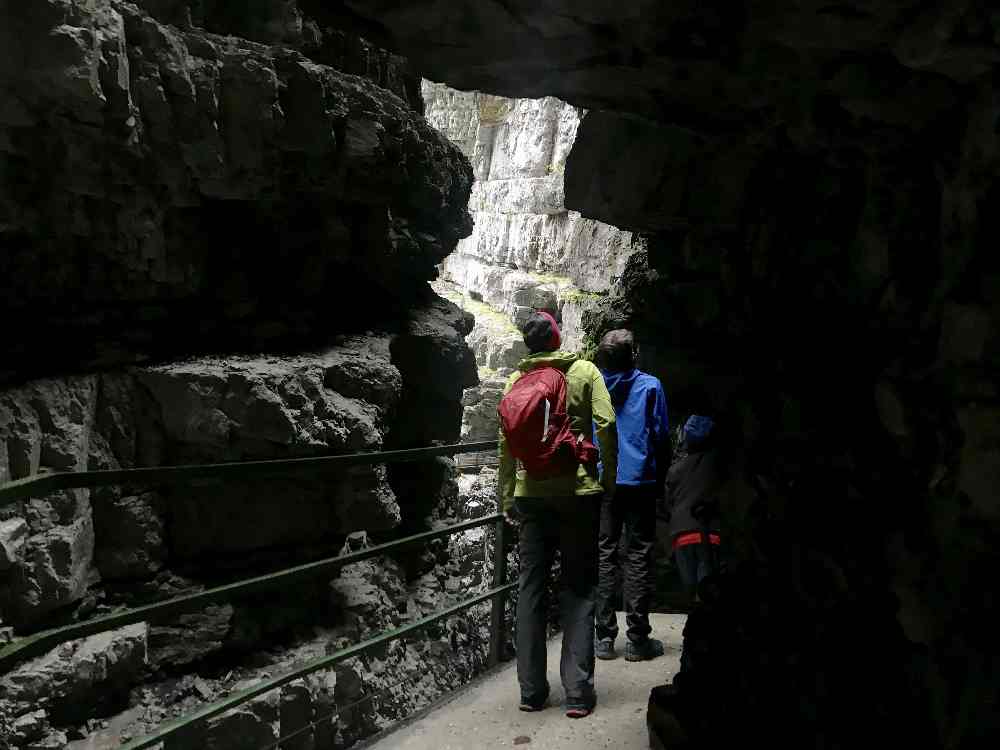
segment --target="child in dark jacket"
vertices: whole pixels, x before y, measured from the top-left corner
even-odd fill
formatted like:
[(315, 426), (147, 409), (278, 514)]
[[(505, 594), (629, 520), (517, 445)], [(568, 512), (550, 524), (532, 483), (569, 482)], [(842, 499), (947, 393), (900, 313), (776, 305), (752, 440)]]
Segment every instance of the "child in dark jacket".
[(682, 442), (687, 454), (671, 467), (666, 478), (665, 504), (675, 560), (684, 586), (695, 596), (699, 583), (718, 567), (720, 532), (719, 492), (726, 479), (723, 463), (717, 443), (714, 421), (708, 416), (693, 415), (685, 423)]

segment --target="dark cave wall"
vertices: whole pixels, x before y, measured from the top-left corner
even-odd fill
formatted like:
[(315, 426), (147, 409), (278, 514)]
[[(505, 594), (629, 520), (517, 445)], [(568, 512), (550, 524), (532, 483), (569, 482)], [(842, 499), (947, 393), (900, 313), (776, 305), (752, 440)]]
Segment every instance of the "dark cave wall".
[[(998, 272), (991, 198), (996, 194), (997, 98), (991, 81), (971, 88), (944, 88), (934, 116), (902, 127), (875, 109), (861, 116), (816, 97), (808, 135), (778, 127), (756, 140), (712, 137), (607, 114), (587, 117), (567, 167), (568, 200), (608, 221), (619, 215), (649, 231), (649, 255), (634, 258), (610, 299), (588, 322), (592, 336), (617, 325), (633, 325), (643, 346), (644, 365), (667, 382), (675, 423), (707, 401), (735, 434), (737, 477), (725, 493), (733, 562), (719, 600), (691, 617), (688, 647), (702, 656), (676, 681), (681, 694), (706, 700), (716, 694), (741, 728), (762, 732), (774, 721), (793, 736), (849, 746), (858, 727), (894, 716), (891, 730), (866, 732), (871, 743), (903, 738), (917, 745), (977, 747), (997, 735), (991, 633), (998, 614), (985, 571), (998, 568), (998, 511)], [(686, 709), (692, 732), (709, 731), (713, 720), (696, 698)]]

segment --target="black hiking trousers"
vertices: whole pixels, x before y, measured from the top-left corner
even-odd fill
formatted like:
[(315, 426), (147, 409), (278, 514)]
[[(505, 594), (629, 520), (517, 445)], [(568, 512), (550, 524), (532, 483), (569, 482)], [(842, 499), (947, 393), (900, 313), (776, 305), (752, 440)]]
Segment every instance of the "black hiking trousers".
[[(640, 643), (650, 636), (649, 611), (655, 584), (654, 573), (654, 549), (656, 534), (656, 485), (636, 486), (618, 485), (613, 498), (602, 501), (599, 540), (599, 578), (596, 620), (596, 638), (601, 639), (616, 639), (619, 630), (616, 615), (617, 592), (621, 589), (626, 614), (627, 638), (634, 643)], [(624, 561), (620, 560), (620, 545), (623, 532), (625, 536)]]
[(516, 622), (517, 669), (522, 701), (529, 703), (542, 703), (549, 694), (546, 648), (548, 582), (556, 551), (560, 553), (561, 567), (559, 593), (560, 624), (562, 631), (560, 674), (568, 707), (591, 707), (594, 703), (594, 620), (597, 577), (597, 542), (600, 494), (550, 498), (518, 498), (515, 502), (515, 512), (520, 523), (519, 542), (520, 567)]

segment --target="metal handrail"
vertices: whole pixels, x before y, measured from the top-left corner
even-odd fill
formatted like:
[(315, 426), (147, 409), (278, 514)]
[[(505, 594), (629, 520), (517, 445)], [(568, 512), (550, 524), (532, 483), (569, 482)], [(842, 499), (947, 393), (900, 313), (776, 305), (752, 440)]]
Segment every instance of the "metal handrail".
[(158, 484), (175, 483), (201, 479), (223, 480), (236, 478), (243, 479), (299, 473), (317, 473), (326, 470), (349, 466), (422, 460), (428, 458), (497, 449), (497, 440), (378, 452), (253, 461), (86, 471), (54, 472), (23, 478), (0, 486), (0, 506), (30, 497), (73, 488), (90, 488), (118, 484)]
[[(492, 600), (489, 663), (494, 666), (500, 659), (500, 636), (504, 614), (505, 594), (517, 585), (506, 583), (505, 527), (503, 514), (495, 514), (421, 533), (340, 556), (329, 558), (159, 602), (40, 632), (15, 640), (0, 650), (0, 672), (22, 660), (44, 652), (61, 643), (160, 616), (189, 611), (240, 592), (251, 591), (311, 578), (407, 546), (490, 524), (495, 524), (493, 585), (490, 590), (399, 629), (382, 634), (274, 678), (166, 724), (149, 735), (121, 746), (130, 750), (149, 747), (195, 723), (237, 707), (270, 690), (361, 653), (488, 600)], [(0, 486), (0, 506), (31, 496), (69, 488), (94, 487), (125, 483), (158, 484), (204, 479), (241, 478), (280, 475), (302, 471), (315, 472), (335, 467), (419, 460), (432, 457), (496, 449), (497, 440), (392, 451), (265, 461), (44, 474)]]
[(151, 734), (131, 741), (120, 746), (119, 750), (136, 750), (152, 747), (172, 735), (197, 722), (203, 721), (240, 706), (263, 694), (307, 675), (333, 666), (345, 660), (359, 655), (390, 640), (399, 638), (476, 605), (491, 599), (495, 601), (517, 585), (510, 583), (489, 590), (439, 612), (397, 629), (386, 632), (278, 676), (264, 680), (256, 685), (163, 725)]
[(191, 611), (213, 603), (231, 598), (233, 594), (244, 593), (291, 583), (331, 573), (344, 566), (382, 555), (402, 547), (435, 539), (486, 525), (503, 517), (495, 515), (463, 522), (444, 528), (421, 533), (344, 555), (323, 559), (194, 593), (184, 595), (32, 634), (15, 640), (0, 649), (0, 672), (5, 672), (16, 663), (48, 651), (61, 643), (156, 618), (169, 616)]

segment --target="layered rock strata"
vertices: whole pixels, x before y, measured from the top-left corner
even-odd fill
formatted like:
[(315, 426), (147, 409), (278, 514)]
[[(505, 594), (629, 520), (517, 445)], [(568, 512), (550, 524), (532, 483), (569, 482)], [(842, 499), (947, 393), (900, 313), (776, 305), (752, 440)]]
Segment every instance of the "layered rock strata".
[(442, 264), (443, 278), (518, 324), (534, 308), (548, 308), (558, 312), (563, 322), (565, 345), (572, 350), (582, 346), (581, 313), (608, 289), (612, 279), (620, 274), (628, 257), (642, 246), (639, 239), (612, 226), (587, 219), (565, 207), (563, 180), (566, 163), (584, 112), (552, 97), (535, 100), (505, 98), (450, 89), (446, 85), (423, 81), (423, 91), (427, 120), (454, 141), (472, 162), (475, 179), (469, 205), (475, 229)]
[[(459, 438), (462, 391), (476, 382), (475, 358), (463, 341), (473, 321), (427, 287), (441, 261), (472, 228), (467, 208), (472, 172), (464, 155), (423, 119), (418, 80), (404, 60), (344, 29), (340, 16), (317, 3), (279, 0), (241, 4), (163, 0), (44, 1), (0, 4), (0, 317), (13, 322), (0, 352), (0, 483), (47, 472), (311, 456), (432, 444)], [(0, 640), (331, 555), (369, 533), (376, 542), (464, 517), (450, 461), (431, 466), (371, 466), (339, 473), (254, 481), (67, 491), (0, 507)], [(481, 531), (347, 570), (334, 581), (319, 580), (68, 644), (5, 674), (0, 707), (0, 747), (52, 747), (139, 734), (234, 689), (233, 671), (242, 684), (456, 601), (488, 579)], [(323, 746), (347, 746), (463, 680), (486, 663), (479, 610), (384, 656), (346, 666), (322, 683), (281, 696), (269, 727), (276, 732), (327, 706), (343, 708)], [(209, 746), (267, 737), (268, 709), (254, 705), (207, 727)], [(412, 695), (396, 684), (418, 672), (424, 682)]]
[[(411, 577), (399, 561), (384, 557), (349, 566), (334, 580), (317, 588), (311, 607), (330, 612), (326, 617), (314, 617), (308, 636), (287, 643), (274, 640), (245, 657), (160, 680), (141, 682), (152, 642), (145, 624), (86, 639), (14, 668), (0, 683), (4, 689), (0, 721), (14, 747), (55, 747), (79, 750), (95, 746), (111, 746), (148, 733), (168, 721), (191, 713), (205, 704), (254, 685), (264, 677), (283, 673), (388, 629), (405, 625), (459, 601), (489, 582), (491, 540), (487, 531), (478, 530), (443, 540), (427, 551), (422, 571)], [(264, 745), (292, 735), (283, 743), (292, 747), (343, 748), (385, 728), (465, 683), (485, 666), (489, 645), (489, 604), (445, 620), (420, 633), (265, 694), (246, 705), (168, 738), (166, 748), (245, 748), (248, 742)], [(454, 489), (442, 492), (428, 520), (432, 525), (449, 524), (483, 514), (475, 503), (461, 504)], [(363, 549), (371, 543), (364, 531), (347, 536), (341, 553)]]
[[(0, 381), (200, 352), (309, 345), (328, 332), (362, 331), (376, 322), (392, 323), (418, 302), (437, 265), (471, 229), (466, 207), (472, 174), (461, 153), (422, 119), (412, 77), (399, 60), (359, 43), (336, 54), (333, 30), (323, 36), (321, 22), (310, 22), (293, 45), (273, 29), (289, 13), (303, 17), (294, 2), (257, 3), (253, 14), (226, 14), (225, 4), (103, 0), (85, 4), (45, 0), (0, 5), (0, 158), (0, 278), (7, 279), (0, 315), (22, 321), (6, 335), (0, 357)], [(234, 17), (267, 44), (236, 36), (224, 25)], [(217, 34), (192, 26), (198, 7)], [(345, 293), (343, 278), (356, 280)]]
[[(12, 479), (55, 470), (100, 469), (322, 455), (457, 438), (462, 387), (475, 381), (474, 359), (461, 338), (470, 329), (467, 316), (443, 301), (416, 313), (397, 331), (343, 337), (328, 350), (294, 355), (199, 358), (119, 373), (35, 381), (0, 395), (0, 442), (7, 452), (3, 468)], [(362, 531), (386, 537), (399, 530), (464, 519), (449, 461), (436, 468), (380, 465), (348, 469), (346, 476), (324, 474), (252, 481), (69, 491), (0, 508), (5, 567), (0, 572), (0, 625), (21, 634), (43, 626), (184, 593), (336, 552), (346, 535)], [(484, 581), (484, 537), (481, 531), (414, 552), (404, 568), (391, 575), (392, 598), (371, 584), (354, 583), (354, 565), (331, 584), (333, 594), (324, 595), (324, 580), (268, 594), (266, 608), (242, 598), (143, 628), (141, 653), (115, 678), (94, 672), (93, 696), (107, 694), (110, 705), (82, 699), (72, 717), (58, 708), (56, 693), (26, 694), (24, 684), (44, 685), (48, 659), (69, 673), (81, 668), (81, 657), (61, 650), (14, 672), (5, 713), (14, 724), (41, 706), (46, 713), (36, 729), (65, 727), (123, 705), (131, 689), (148, 675), (224, 657), (233, 663), (270, 641), (281, 642), (318, 624), (344, 622), (337, 643), (392, 623), (394, 606), (413, 620), (444, 606), (445, 592), (457, 599)], [(425, 422), (415, 437), (406, 398), (420, 398), (420, 410), (453, 416)], [(391, 562), (361, 564), (369, 577), (389, 575)], [(464, 658), (482, 666), (486, 647), (480, 640)], [(360, 609), (371, 622), (359, 630), (349, 613)], [(445, 372), (451, 376), (450, 391), (437, 384)], [(470, 673), (466, 667), (441, 689)], [(101, 648), (114, 661), (119, 648)]]

